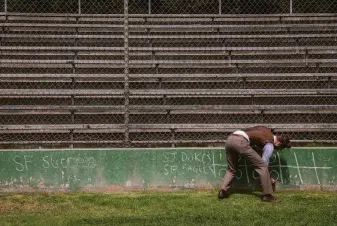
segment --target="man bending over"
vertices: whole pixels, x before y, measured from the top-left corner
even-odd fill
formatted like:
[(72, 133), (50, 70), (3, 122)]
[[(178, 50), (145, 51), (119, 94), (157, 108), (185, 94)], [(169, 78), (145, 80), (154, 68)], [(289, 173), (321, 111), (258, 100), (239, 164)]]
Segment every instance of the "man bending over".
[[(272, 183), (268, 168), (269, 160), (275, 148), (291, 148), (290, 139), (286, 136), (274, 136), (269, 128), (262, 126), (257, 126), (236, 131), (229, 136), (225, 145), (226, 151), (228, 169), (224, 178), (223, 183), (219, 192), (218, 197), (220, 199), (228, 198), (229, 194), (228, 190), (234, 178), (237, 169), (239, 156), (245, 157), (253, 164), (255, 171), (259, 174), (259, 178), (262, 186), (263, 193), (262, 200), (268, 202), (275, 202), (276, 198), (272, 195), (273, 189)], [(262, 158), (251, 146), (255, 146), (263, 151)]]

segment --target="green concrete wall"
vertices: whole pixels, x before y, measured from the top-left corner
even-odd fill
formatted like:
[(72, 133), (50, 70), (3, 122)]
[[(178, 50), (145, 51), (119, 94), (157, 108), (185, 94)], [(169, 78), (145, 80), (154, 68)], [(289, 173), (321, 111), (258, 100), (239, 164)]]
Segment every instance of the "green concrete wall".
[[(20, 151), (10, 150), (0, 151), (0, 186), (3, 191), (72, 191), (76, 190), (112, 192), (130, 190), (165, 190), (188, 189), (210, 189), (218, 187), (226, 171), (225, 149), (182, 149), (156, 149), (76, 150), (24, 150)], [(337, 190), (337, 149), (319, 148), (298, 149), (286, 150), (274, 153), (271, 159), (270, 168), (271, 175), (279, 180), (279, 189), (294, 188), (315, 188)], [(254, 188), (259, 184), (257, 174), (249, 163), (241, 158), (234, 187), (239, 188)]]

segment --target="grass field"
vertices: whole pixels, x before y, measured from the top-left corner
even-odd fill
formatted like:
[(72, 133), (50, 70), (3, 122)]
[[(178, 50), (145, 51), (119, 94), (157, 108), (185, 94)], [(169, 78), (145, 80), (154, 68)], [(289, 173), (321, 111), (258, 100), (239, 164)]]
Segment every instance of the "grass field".
[(274, 226), (278, 225), (287, 226), (292, 225), (319, 226), (337, 226), (337, 193), (311, 192), (280, 192), (275, 195), (282, 201), (278, 203), (264, 203), (258, 198), (259, 193), (239, 194), (232, 195), (229, 199), (218, 201), (216, 191), (211, 192), (201, 191), (203, 192), (191, 191), (189, 192), (144, 192), (112, 194), (72, 193), (58, 193), (54, 194), (40, 193), (4, 193), (0, 194), (0, 225), (32, 225), (36, 226), (73, 225), (176, 225), (265, 225)]

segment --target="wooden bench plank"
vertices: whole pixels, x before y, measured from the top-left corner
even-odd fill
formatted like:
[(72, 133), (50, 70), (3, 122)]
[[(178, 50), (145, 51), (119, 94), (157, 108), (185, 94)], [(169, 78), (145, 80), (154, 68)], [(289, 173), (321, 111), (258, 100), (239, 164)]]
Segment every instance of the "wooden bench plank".
[[(194, 88), (202, 86), (202, 87), (213, 86), (217, 83), (221, 84), (221, 87), (246, 83), (246, 86), (254, 88), (254, 83), (261, 84), (261, 83), (273, 85), (278, 82), (278, 87), (288, 88), (288, 84), (291, 83), (291, 87), (301, 88), (302, 86), (306, 87), (311, 84), (314, 87), (318, 86), (325, 89), (330, 83), (330, 85), (337, 80), (337, 76), (329, 77), (331, 76), (325, 77), (284, 77), (280, 78), (271, 76), (270, 78), (252, 77), (228, 77), (220, 78), (222, 77), (194, 78), (187, 78), (183, 77), (175, 77), (166, 79), (162, 78), (132, 79), (130, 81), (131, 89), (139, 89), (142, 87), (150, 88), (150, 85), (154, 89), (159, 87), (159, 83), (161, 83), (163, 89), (168, 85), (170, 87), (187, 87)], [(35, 78), (0, 78), (0, 82), (4, 83), (11, 89), (18, 86), (23, 87), (31, 86), (38, 87), (50, 87), (54, 85), (66, 85), (72, 83), (77, 86), (85, 85), (91, 83), (94, 88), (96, 84), (103, 85), (120, 85), (125, 83), (123, 75), (120, 77), (105, 78), (99, 77), (91, 77), (79, 78), (72, 80), (76, 77), (68, 78), (50, 78), (40, 77), (39, 79)], [(234, 87), (238, 89), (238, 86)], [(232, 86), (227, 88), (233, 88)], [(2, 87), (4, 87), (3, 83)]]
[[(0, 125), (0, 132), (3, 130), (61, 130), (70, 129), (68, 130), (77, 129), (124, 129), (124, 124), (73, 124), (69, 125), (61, 124), (59, 125)], [(222, 129), (233, 130), (247, 128), (252, 126), (261, 125), (259, 124), (130, 124), (130, 129), (193, 129), (202, 129), (206, 131), (208, 129)], [(337, 129), (337, 124), (329, 123), (312, 124), (308, 123), (309, 124), (265, 124), (268, 128), (277, 129), (286, 129), (290, 131), (298, 129), (313, 130), (318, 129), (321, 131), (327, 130), (336, 131)]]
[[(130, 127), (131, 129), (144, 128), (153, 129), (157, 128), (176, 129), (192, 129), (190, 128), (197, 129), (216, 129), (214, 128), (221, 129), (227, 129), (227, 130), (231, 129), (233, 130), (246, 128), (258, 125), (261, 125), (259, 124), (131, 124)], [(307, 123), (309, 124), (264, 124), (266, 127), (274, 129), (288, 129), (286, 130), (291, 131), (294, 129), (304, 129), (309, 130), (314, 129), (312, 130), (318, 129), (323, 131), (324, 130), (337, 130), (337, 124), (327, 123), (329, 124), (313, 124)]]
[(38, 96), (42, 95), (59, 96), (66, 96), (77, 95), (81, 96), (84, 95), (88, 96), (109, 95), (124, 95), (124, 90), (120, 90), (116, 89), (115, 90), (99, 89), (101, 90), (93, 89), (62, 89), (1, 89), (0, 91), (0, 95), (5, 96), (18, 96), (27, 95)]
[[(182, 69), (186, 70), (191, 69), (225, 69), (250, 68), (254, 70), (258, 68), (272, 68), (279, 67), (280, 69), (281, 63), (267, 64), (249, 64), (249, 63), (241, 65), (232, 63), (232, 64), (226, 63), (228, 64), (201, 64), (196, 63), (188, 65), (184, 64), (174, 64), (170, 63), (162, 64), (150, 64), (152, 63), (144, 64), (144, 62), (141, 64), (129, 64), (129, 69), (173, 69)], [(125, 68), (125, 65), (121, 63), (119, 64), (111, 64), (107, 63), (103, 64), (96, 64), (92, 63), (88, 64), (80, 64), (74, 65), (70, 63), (66, 64), (34, 64), (10, 63), (6, 64), (0, 64), (0, 68), (15, 69), (49, 69), (70, 70), (74, 68), (81, 69), (117, 69), (121, 69)], [(304, 62), (304, 63), (293, 64), (289, 64), (285, 63), (282, 66), (284, 70), (289, 69), (300, 68), (312, 71), (313, 72), (320, 68), (324, 69), (325, 68), (330, 70), (337, 66), (335, 63), (331, 62), (330, 63), (320, 62), (309, 64)]]
[(31, 29), (38, 28), (85, 28), (103, 28), (107, 29), (112, 28), (112, 29), (123, 28), (124, 30), (124, 25), (122, 24), (108, 24), (110, 23), (105, 24), (101, 24), (97, 23), (93, 24), (87, 23), (78, 24), (74, 23), (48, 23), (16, 23), (6, 22), (4, 23), (0, 23), (0, 27), (16, 27), (33, 28)]
[[(317, 89), (312, 89), (131, 89), (130, 92), (131, 95), (140, 96), (155, 95), (203, 95), (236, 95), (240, 94), (245, 95), (294, 95), (332, 94), (337, 94), (337, 89)], [(113, 89), (115, 90), (99, 89), (0, 89), (0, 95), (3, 96), (38, 95), (55, 95), (59, 96), (80, 95), (94, 96), (101, 95), (123, 95), (125, 90)]]
[[(272, 59), (270, 60), (129, 60), (130, 64), (139, 65), (149, 64), (153, 65), (162, 64), (178, 65), (205, 64), (214, 64), (218, 65), (231, 64), (285, 64), (289, 65), (294, 64), (310, 64), (327, 63), (331, 63), (332, 68), (337, 63), (337, 59)], [(124, 60), (64, 60), (56, 59), (45, 60), (39, 59), (41, 60), (17, 59), (0, 59), (0, 64), (61, 64), (107, 64), (111, 65), (118, 64), (124, 64)]]
[[(247, 42), (251, 39), (257, 40), (258, 39), (270, 39), (270, 41), (276, 41), (272, 39), (282, 39), (315, 38), (336, 38), (337, 34), (327, 34), (321, 33), (319, 34), (240, 34), (236, 35), (232, 34), (211, 34), (207, 35), (199, 34), (172, 34), (160, 35), (154, 34), (140, 35), (130, 34), (128, 39), (158, 39), (162, 40), (169, 39), (232, 39), (248, 39)], [(102, 35), (90, 34), (65, 34), (59, 33), (61, 34), (0, 34), (0, 38), (6, 38), (11, 39), (5, 41), (17, 42), (19, 38), (24, 40), (28, 38), (32, 41), (31, 39), (42, 39), (46, 40), (51, 39), (71, 39), (69, 40), (78, 39), (88, 39), (86, 40), (95, 39), (103, 40), (106, 39), (123, 39), (125, 35), (100, 34)]]
[[(185, 32), (190, 31), (215, 31), (226, 32), (251, 31), (255, 32), (260, 31), (285, 31), (289, 32), (294, 31), (325, 31), (329, 30), (333, 31), (337, 30), (337, 23), (318, 23), (313, 26), (313, 24), (307, 24), (299, 23), (297, 24), (241, 24), (237, 25), (227, 24), (144, 24), (146, 25), (140, 24), (134, 25), (130, 23), (129, 28), (130, 32), (140, 31), (142, 32), (147, 31), (168, 32), (183, 31)], [(60, 28), (64, 29), (71, 28), (95, 28), (114, 29), (114, 31), (118, 31), (115, 29), (124, 29), (124, 24), (113, 24), (109, 23), (105, 24), (97, 23), (92, 24), (88, 23), (75, 24), (62, 23), (16, 23), (7, 22), (3, 23), (0, 23), (0, 27), (15, 28), (23, 28), (27, 30), (25, 31), (43, 28), (50, 29)]]
[(48, 125), (0, 125), (0, 132), (3, 130), (65, 130), (86, 129), (114, 129), (112, 130), (120, 129), (118, 130), (124, 129), (124, 125), (122, 124), (71, 124), (68, 125), (66, 124), (62, 124), (54, 125), (56, 124), (52, 124)]
[(6, 42), (9, 41), (14, 42), (21, 41), (17, 39), (22, 37), (23, 41), (28, 41), (24, 39), (29, 39), (29, 42), (34, 41), (31, 39), (41, 39), (45, 40), (52, 39), (62, 39), (60, 40), (66, 39), (70, 39), (73, 41), (72, 39), (100, 39), (98, 40), (105, 39), (124, 39), (124, 35), (113, 35), (109, 34), (105, 35), (101, 35), (87, 34), (88, 35), (80, 34), (65, 34), (59, 33), (61, 34), (0, 34), (0, 38), (4, 38), (15, 39), (14, 41), (12, 40), (5, 40)]
[[(337, 77), (337, 73), (317, 73), (312, 73), (236, 73), (220, 74), (216, 73), (212, 74), (211, 73), (183, 74), (178, 73), (174, 74), (129, 74), (130, 79), (138, 79), (142, 78), (141, 82), (142, 81), (150, 81), (147, 79), (166, 78), (174, 78), (178, 79), (195, 78), (216, 79), (227, 78), (231, 78), (235, 79), (240, 78), (256, 78), (258, 79), (262, 78), (267, 77), (271, 80), (282, 78), (297, 79), (298, 77), (302, 78), (317, 79), (322, 79), (330, 77), (335, 78)], [(31, 73), (23, 74), (11, 74), (5, 73), (1, 74), (1, 78), (12, 79), (13, 82), (16, 79), (31, 79), (48, 78), (57, 79), (86, 78), (91, 79), (102, 78), (110, 79), (113, 78), (124, 78), (126, 74), (76, 74), (78, 73), (70, 74), (29, 74)]]
[[(185, 23), (206, 22), (212, 21), (226, 23), (242, 23), (247, 22), (268, 23), (273, 22), (277, 23), (283, 22), (292, 23), (307, 21), (335, 21), (336, 19), (335, 14), (298, 14), (294, 15), (284, 14), (254, 15), (220, 15), (210, 14), (206, 15), (174, 14), (162, 14), (152, 15), (146, 14), (134, 15), (130, 14), (129, 19), (130, 21), (139, 23), (157, 21), (155, 22), (177, 21), (177, 22), (181, 21)], [(80, 23), (85, 22), (121, 22), (123, 19), (123, 15), (118, 14), (114, 15), (109, 14), (105, 15), (75, 14), (29, 14), (7, 13), (6, 15), (8, 19), (14, 21), (19, 20), (28, 20), (46, 20), (51, 22), (70, 21), (78, 20)]]
[[(310, 114), (314, 113), (325, 114), (335, 114), (337, 111), (337, 105), (129, 105), (130, 114), (138, 113), (136, 114), (166, 114), (170, 111), (170, 114), (200, 114), (198, 113), (212, 114), (216, 113), (221, 114), (234, 114), (241, 113), (246, 114), (250, 113), (267, 114), (287, 114), (291, 113), (302, 114)], [(93, 105), (89, 106), (77, 105), (2, 105), (0, 108), (0, 115), (30, 114), (34, 115), (43, 114), (69, 114), (70, 112), (74, 112), (74, 114), (97, 113), (97, 111), (103, 114), (124, 114), (125, 109), (125, 105), (117, 105), (113, 106), (109, 105)]]
[(144, 90), (138, 89), (140, 90), (130, 90), (130, 94), (135, 96), (148, 95), (165, 95), (170, 96), (187, 95), (240, 95), (238, 94), (245, 95), (302, 95), (307, 94), (305, 95), (322, 94), (337, 94), (337, 89), (190, 89), (192, 90), (184, 89), (148, 89)]
[[(270, 17), (292, 17), (296, 18), (301, 17), (307, 17), (336, 16), (332, 13), (305, 13), (287, 14), (273, 13), (271, 14), (130, 14), (130, 17), (175, 17), (173, 16), (186, 18), (187, 17), (240, 17), (238, 18), (245, 17), (261, 17), (265, 16)], [(125, 14), (88, 14), (82, 13), (84, 14), (72, 13), (26, 13), (10, 12), (4, 13), (6, 12), (0, 12), (0, 15), (15, 16), (13, 15), (26, 16), (31, 16), (52, 17), (56, 17), (60, 16), (67, 17), (106, 17), (110, 16), (115, 17), (113, 16), (123, 17)]]
[[(233, 47), (229, 46), (225, 47), (188, 47), (184, 46), (178, 47), (134, 47), (130, 46), (128, 50), (133, 51), (182, 51), (180, 52), (187, 51), (257, 51), (255, 52), (264, 51), (321, 51), (337, 50), (337, 46), (273, 46), (269, 47), (265, 46), (257, 47)], [(100, 47), (96, 46), (91, 47), (85, 46), (0, 46), (0, 51), (124, 51), (124, 47)]]

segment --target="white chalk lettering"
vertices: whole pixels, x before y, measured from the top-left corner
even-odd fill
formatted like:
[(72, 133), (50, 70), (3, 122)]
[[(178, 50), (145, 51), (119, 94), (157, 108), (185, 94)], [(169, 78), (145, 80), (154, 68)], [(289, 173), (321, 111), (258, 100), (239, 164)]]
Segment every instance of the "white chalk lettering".
[(271, 170), (270, 173), (270, 175), (274, 175), (272, 177), (277, 180), (279, 179), (279, 173), (275, 170)]
[(24, 155), (23, 157), (19, 156), (15, 156), (13, 159), (13, 160), (16, 164), (16, 170), (21, 172), (23, 171), (27, 171), (29, 170), (28, 166), (28, 162), (29, 163), (33, 162), (29, 159), (33, 157), (29, 155)]
[(169, 158), (165, 153), (163, 156), (165, 160), (163, 160), (164, 163), (168, 163), (169, 162)]
[[(216, 178), (218, 174), (220, 175), (222, 171), (224, 171), (226, 165), (222, 164), (216, 164), (217, 159), (219, 159), (214, 157), (214, 152), (210, 153), (205, 153), (201, 152), (193, 153), (189, 154), (185, 152), (176, 153), (178, 152), (170, 153), (166, 153), (162, 156), (164, 156), (163, 163), (167, 163), (164, 167), (164, 174), (166, 175), (174, 173), (174, 174), (178, 173), (179, 174), (185, 175), (189, 173), (208, 175), (211, 174)], [(174, 164), (174, 172), (169, 168)], [(178, 156), (179, 154), (179, 158), (175, 158)], [(177, 160), (174, 163), (173, 160)]]
[[(207, 164), (209, 164), (211, 161), (211, 156), (208, 154), (203, 154), (202, 161), (202, 163)], [(205, 155), (208, 159), (208, 161), (205, 160)]]
[[(190, 176), (203, 175), (208, 177), (212, 174), (214, 178), (221, 178), (227, 170), (227, 166), (224, 153), (212, 151), (195, 151), (189, 152), (175, 152), (165, 153), (162, 161), (165, 163), (164, 168), (164, 175), (170, 175), (174, 176), (179, 175), (186, 175)], [(320, 155), (318, 159), (312, 152), (312, 165), (304, 165), (299, 162), (296, 154), (294, 152), (295, 165), (286, 165), (281, 163), (280, 153), (274, 153), (270, 159), (269, 171), (271, 176), (275, 179), (280, 180), (281, 185), (285, 182), (284, 173), (287, 172), (287, 168), (292, 169), (292, 168), (297, 169), (297, 175), (295, 175), (299, 180), (299, 184), (304, 184), (300, 169), (310, 169), (314, 170), (316, 178), (318, 184), (322, 183), (320, 177), (320, 171), (325, 170), (330, 170), (334, 167), (323, 165), (325, 166), (320, 166), (316, 163), (323, 161)], [(245, 159), (239, 157), (239, 163), (236, 175), (237, 180), (244, 180), (248, 183), (259, 179), (259, 174), (255, 171), (253, 166)], [(288, 176), (294, 178), (293, 174)]]
[(171, 174), (175, 174), (177, 172), (178, 166), (174, 165), (172, 165), (171, 168)]
[(253, 172), (252, 170), (252, 176), (254, 179), (258, 179), (259, 177), (258, 173), (254, 170)]
[(182, 152), (181, 154), (181, 158), (182, 162), (183, 162), (187, 161), (188, 157), (186, 153)]
[(28, 156), (24, 155), (25, 166), (27, 171), (28, 171), (28, 164), (26, 163), (31, 163), (32, 161), (27, 160), (30, 158), (32, 158), (32, 156)]
[(182, 170), (181, 172), (184, 176), (186, 174), (185, 169), (186, 171), (186, 164), (183, 164), (182, 166)]
[(173, 162), (176, 160), (176, 156), (177, 152), (172, 152), (170, 153), (166, 153), (163, 155), (166, 160), (162, 162), (166, 163)]
[[(63, 165), (65, 164), (62, 162), (67, 160), (63, 158), (60, 160), (61, 165), (63, 168), (67, 168), (67, 165)], [(62, 172), (63, 172), (63, 171), (62, 170)]]
[(239, 169), (237, 169), (236, 174), (236, 178), (239, 180), (242, 178), (243, 174), (241, 170)]
[(169, 166), (170, 165), (166, 164), (164, 166), (164, 172), (165, 170), (164, 175), (168, 175), (169, 173), (169, 169), (168, 171)]
[(81, 157), (73, 158), (75, 157), (61, 158), (60, 159), (50, 156), (45, 156), (42, 158), (43, 162), (42, 166), (47, 169), (48, 168), (62, 169), (69, 168), (94, 168), (97, 166), (96, 161), (94, 157)]
[(15, 156), (13, 159), (13, 161), (19, 166), (16, 166), (16, 170), (19, 171), (24, 171), (25, 169), (24, 165), (19, 162), (21, 158), (20, 156)]
[(190, 156), (184, 152), (181, 153), (181, 158), (182, 162), (189, 161), (189, 162), (193, 162), (194, 158), (193, 160), (193, 156)]
[(50, 159), (52, 167), (54, 168), (58, 168), (59, 167), (57, 159), (56, 162), (55, 160), (56, 164), (55, 166), (54, 163), (52, 156)]
[(67, 158), (67, 164), (69, 168), (76, 168), (76, 159), (72, 157), (68, 157), (70, 158)]
[(97, 166), (96, 161), (94, 158), (95, 157), (90, 157), (89, 160), (89, 167), (91, 168), (95, 168)]
[(48, 161), (47, 162), (47, 158), (50, 156), (45, 156), (41, 159), (43, 159), (43, 167), (45, 168), (49, 168), (49, 164), (50, 165)]
[(202, 152), (198, 153), (199, 154), (195, 153), (194, 156), (195, 161), (201, 162), (201, 159), (200, 161), (199, 157), (201, 153)]
[(77, 166), (79, 167), (83, 167), (84, 168), (87, 166), (85, 164), (87, 163), (83, 160), (85, 159), (79, 158), (77, 158)]

